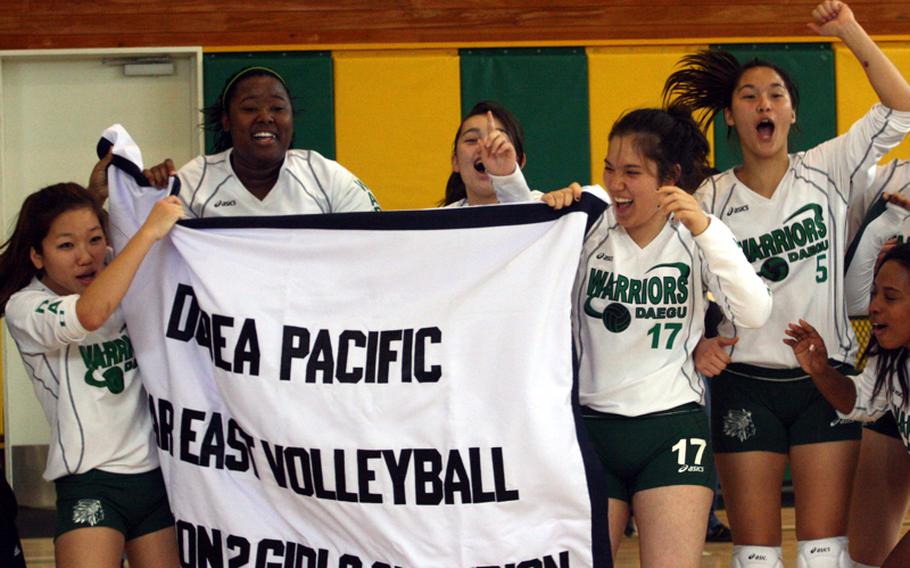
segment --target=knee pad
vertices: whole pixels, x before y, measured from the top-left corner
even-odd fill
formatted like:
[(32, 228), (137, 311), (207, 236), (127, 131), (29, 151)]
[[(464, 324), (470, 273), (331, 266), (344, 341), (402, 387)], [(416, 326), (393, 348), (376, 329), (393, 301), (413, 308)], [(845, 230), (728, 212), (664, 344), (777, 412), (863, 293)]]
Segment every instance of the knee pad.
[(797, 568), (853, 568), (853, 563), (847, 550), (847, 536), (835, 537), (798, 542)]
[(783, 564), (781, 558), (781, 547), (758, 546), (744, 545), (734, 545), (732, 559), (731, 568), (783, 568)]

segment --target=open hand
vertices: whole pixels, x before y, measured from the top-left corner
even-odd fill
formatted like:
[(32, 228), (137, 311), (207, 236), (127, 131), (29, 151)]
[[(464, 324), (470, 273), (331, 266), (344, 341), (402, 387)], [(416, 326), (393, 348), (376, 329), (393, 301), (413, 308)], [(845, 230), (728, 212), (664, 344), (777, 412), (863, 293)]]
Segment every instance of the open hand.
[(807, 373), (811, 375), (819, 374), (829, 366), (827, 350), (823, 340), (815, 328), (804, 320), (800, 319), (798, 324), (790, 323), (784, 333), (791, 338), (782, 341), (792, 348), (801, 368)]

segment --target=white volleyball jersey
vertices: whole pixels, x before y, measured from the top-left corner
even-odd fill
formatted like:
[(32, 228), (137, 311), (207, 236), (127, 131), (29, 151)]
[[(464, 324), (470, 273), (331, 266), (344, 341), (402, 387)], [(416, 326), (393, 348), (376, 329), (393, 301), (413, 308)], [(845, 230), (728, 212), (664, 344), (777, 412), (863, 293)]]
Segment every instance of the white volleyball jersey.
[(891, 193), (902, 193), (910, 196), (910, 160), (893, 160), (883, 165), (875, 167), (875, 174), (869, 189), (852, 201), (848, 214), (849, 218), (848, 225), (848, 239), (852, 242), (859, 229), (867, 220), (866, 218), (875, 202), (886, 192)]
[(848, 313), (851, 317), (867, 316), (876, 260), (883, 245), (893, 237), (901, 244), (910, 241), (910, 212), (899, 206), (885, 202), (881, 197), (883, 193), (910, 195), (910, 161), (893, 161), (878, 169), (873, 186), (865, 195), (874, 200), (870, 205), (863, 203), (855, 203), (850, 207), (851, 226), (857, 216), (861, 221), (851, 228), (851, 238), (846, 257), (845, 291)]
[(158, 457), (152, 438), (152, 426), (134, 352), (119, 308), (96, 332), (87, 332), (76, 317), (78, 295), (58, 296), (36, 278), (29, 285), (13, 295), (6, 306), (6, 323), (17, 345), (37, 396), (51, 427), (51, 438), (44, 478), (50, 480), (95, 469), (116, 473), (140, 473), (158, 468)]
[(177, 175), (181, 183), (178, 197), (182, 200), (190, 218), (331, 213), (380, 210), (378, 202), (366, 185), (341, 165), (312, 150), (288, 150), (277, 181), (264, 199), (260, 200), (245, 188), (233, 170), (230, 158), (233, 148), (221, 153), (197, 157), (179, 170)]
[(900, 389), (896, 377), (891, 377), (891, 393), (888, 384), (884, 385), (877, 394), (873, 396), (878, 364), (877, 356), (870, 356), (861, 374), (852, 379), (856, 390), (856, 401), (853, 409), (849, 414), (838, 413), (841, 418), (858, 421), (869, 422), (877, 420), (889, 411), (893, 413), (898, 426), (898, 430), (906, 448), (910, 452), (910, 405), (910, 399), (902, 404)]
[[(791, 349), (782, 342), (787, 324), (803, 317), (819, 330), (833, 359), (852, 364), (855, 360), (857, 343), (847, 315), (843, 288), (847, 230), (847, 209), (849, 204), (870, 189), (874, 165), (887, 151), (899, 143), (910, 128), (910, 113), (901, 113), (876, 105), (845, 134), (806, 151), (790, 155), (789, 168), (770, 199), (757, 194), (739, 180), (732, 169), (707, 179), (696, 194), (704, 209), (720, 218), (732, 230), (749, 262), (766, 281), (774, 294), (773, 312), (767, 324), (759, 329), (745, 329), (726, 318), (718, 328), (722, 336), (739, 336), (739, 341), (731, 350), (732, 362), (775, 369), (794, 369), (800, 367)], [(746, 375), (774, 379), (774, 372), (761, 377), (761, 370), (751, 369)], [(801, 372), (790, 379), (807, 378)], [(735, 366), (727, 370), (738, 372)]]
[(645, 248), (640, 248), (617, 223), (612, 210), (607, 210), (592, 228), (586, 239), (573, 294), (576, 349), (580, 361), (579, 390), (581, 403), (598, 411), (629, 416), (636, 416), (666, 410), (691, 402), (704, 403), (704, 384), (694, 368), (692, 353), (702, 335), (707, 302), (704, 294), (709, 290), (730, 319), (741, 326), (760, 326), (771, 312), (771, 293), (745, 260), (731, 232), (722, 222), (711, 216), (707, 230), (695, 238), (681, 223), (671, 220)]

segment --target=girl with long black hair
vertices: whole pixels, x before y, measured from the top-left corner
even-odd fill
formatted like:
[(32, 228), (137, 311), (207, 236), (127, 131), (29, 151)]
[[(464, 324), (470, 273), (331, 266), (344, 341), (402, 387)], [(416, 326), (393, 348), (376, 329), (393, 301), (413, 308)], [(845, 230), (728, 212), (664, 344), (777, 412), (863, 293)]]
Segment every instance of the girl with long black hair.
[(910, 130), (910, 85), (856, 21), (850, 8), (841, 1), (827, 0), (813, 10), (811, 29), (841, 39), (860, 61), (881, 103), (876, 105), (845, 134), (801, 153), (789, 153), (788, 135), (796, 120), (800, 94), (787, 72), (770, 62), (755, 60), (742, 64), (728, 53), (711, 49), (686, 57), (665, 84), (665, 96), (704, 111), (705, 125), (719, 113), (737, 138), (744, 163), (708, 179), (696, 193), (703, 207), (730, 227), (753, 268), (767, 281), (776, 299), (769, 323), (760, 329), (742, 329), (727, 319), (720, 324), (720, 336), (739, 338), (729, 350), (732, 361), (712, 385), (712, 422), (717, 463), (734, 540), (734, 566), (781, 567), (781, 487), (786, 467), (790, 465), (796, 499), (799, 567), (849, 568), (846, 542), (848, 501), (859, 447), (860, 426), (840, 420), (780, 338), (794, 317), (812, 321), (825, 339), (833, 364), (847, 371), (855, 361), (857, 343), (847, 315), (843, 289), (847, 207), (869, 189), (872, 166)]

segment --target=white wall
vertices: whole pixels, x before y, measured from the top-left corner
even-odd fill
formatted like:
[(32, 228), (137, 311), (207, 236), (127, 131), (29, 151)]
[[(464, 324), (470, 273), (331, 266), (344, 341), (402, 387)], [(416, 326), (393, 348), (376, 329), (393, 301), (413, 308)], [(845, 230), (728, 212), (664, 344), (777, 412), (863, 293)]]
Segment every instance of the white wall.
[[(25, 196), (49, 184), (64, 181), (75, 181), (84, 185), (96, 160), (95, 147), (103, 128), (118, 122), (124, 125), (143, 150), (144, 165), (149, 166), (169, 156), (179, 167), (202, 150), (201, 121), (201, 50), (195, 47), (157, 50), (92, 50), (0, 52), (0, 223), (5, 241)], [(12, 463), (15, 446), (47, 445), (50, 431), (15, 348), (4, 325), (3, 355), (4, 371), (4, 427), (8, 478), (17, 470)], [(102, 59), (169, 53), (177, 69), (173, 75), (152, 77), (125, 77), (121, 65), (105, 65)]]

